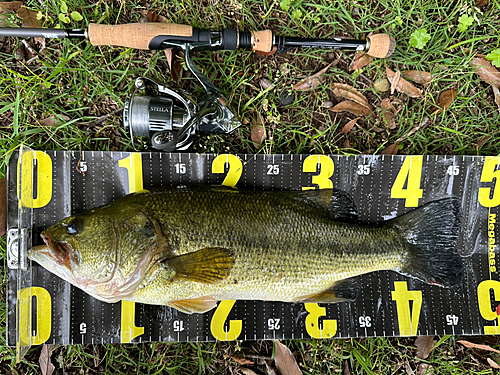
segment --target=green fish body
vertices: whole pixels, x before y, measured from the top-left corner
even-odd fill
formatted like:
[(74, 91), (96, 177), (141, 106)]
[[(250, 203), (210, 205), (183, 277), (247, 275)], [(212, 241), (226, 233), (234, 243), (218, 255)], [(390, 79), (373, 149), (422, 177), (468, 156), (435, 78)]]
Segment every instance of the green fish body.
[(355, 205), (347, 194), (339, 190), (279, 191), (248, 191), (218, 186), (195, 186), (134, 193), (110, 204), (66, 219), (41, 233), (47, 246), (34, 248), (29, 256), (51, 271), (97, 298), (109, 302), (124, 300), (150, 304), (169, 305), (187, 313), (207, 311), (216, 306), (216, 301), (230, 299), (330, 303), (354, 299), (360, 286), (348, 278), (380, 270), (391, 270), (414, 277), (431, 284), (451, 286), (461, 282), (462, 264), (454, 246), (460, 229), (460, 209), (457, 198), (449, 198), (429, 203), (397, 218), (378, 225), (366, 225), (358, 221)]

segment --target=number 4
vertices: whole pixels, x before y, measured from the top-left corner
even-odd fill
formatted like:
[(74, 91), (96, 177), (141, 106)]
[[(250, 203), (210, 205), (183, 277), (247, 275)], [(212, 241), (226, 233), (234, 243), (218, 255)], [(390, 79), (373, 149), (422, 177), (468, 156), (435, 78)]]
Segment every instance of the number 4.
[(459, 174), (459, 166), (457, 165), (453, 165), (455, 166), (449, 166), (447, 170), (447, 174), (451, 176), (451, 175), (456, 176)]
[(423, 156), (410, 156), (405, 158), (404, 162), (396, 178), (391, 190), (391, 198), (401, 199), (405, 199), (405, 207), (417, 207), (418, 205), (419, 199), (423, 197), (423, 189), (420, 188), (421, 180)]

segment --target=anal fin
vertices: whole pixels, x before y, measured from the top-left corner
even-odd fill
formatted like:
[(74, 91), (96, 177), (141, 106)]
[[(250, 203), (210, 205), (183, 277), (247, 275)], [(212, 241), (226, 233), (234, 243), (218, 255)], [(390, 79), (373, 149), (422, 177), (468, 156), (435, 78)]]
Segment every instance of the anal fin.
[(192, 299), (187, 299), (168, 302), (167, 306), (174, 308), (182, 312), (187, 314), (198, 313), (204, 313), (212, 309), (217, 306), (217, 302), (214, 298), (206, 296), (207, 297), (203, 297)]
[(326, 290), (316, 294), (305, 296), (296, 302), (307, 303), (335, 303), (355, 300), (360, 289), (360, 285), (352, 278), (341, 280), (334, 283), (331, 287)]

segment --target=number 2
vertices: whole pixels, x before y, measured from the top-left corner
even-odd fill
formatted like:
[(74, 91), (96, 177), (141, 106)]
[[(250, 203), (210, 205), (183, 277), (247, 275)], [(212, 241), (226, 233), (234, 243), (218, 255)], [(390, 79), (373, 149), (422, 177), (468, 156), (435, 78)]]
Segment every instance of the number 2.
[(226, 164), (229, 166), (226, 177), (221, 185), (234, 187), (237, 183), (242, 175), (243, 169), (243, 165), (241, 160), (238, 156), (229, 154), (221, 154), (214, 159), (212, 163), (212, 173), (224, 173)]

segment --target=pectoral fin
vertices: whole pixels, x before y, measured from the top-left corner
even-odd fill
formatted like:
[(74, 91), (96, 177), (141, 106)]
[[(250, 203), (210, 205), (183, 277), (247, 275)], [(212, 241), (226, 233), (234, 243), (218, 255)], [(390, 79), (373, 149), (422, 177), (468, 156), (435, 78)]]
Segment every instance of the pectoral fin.
[(219, 283), (228, 277), (234, 264), (234, 259), (233, 254), (230, 250), (218, 247), (207, 248), (194, 252), (175, 257), (164, 261), (166, 265), (175, 271), (174, 280), (185, 280), (210, 284), (215, 284)]
[(182, 312), (187, 314), (198, 313), (204, 313), (212, 309), (217, 306), (217, 301), (211, 297), (201, 297), (196, 299), (188, 299), (169, 302), (167, 306), (174, 308)]
[(322, 292), (315, 294), (305, 296), (296, 302), (309, 303), (335, 303), (355, 300), (359, 291), (360, 287), (358, 283), (354, 279), (350, 278), (350, 279), (341, 280), (336, 282), (328, 289)]

